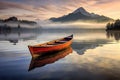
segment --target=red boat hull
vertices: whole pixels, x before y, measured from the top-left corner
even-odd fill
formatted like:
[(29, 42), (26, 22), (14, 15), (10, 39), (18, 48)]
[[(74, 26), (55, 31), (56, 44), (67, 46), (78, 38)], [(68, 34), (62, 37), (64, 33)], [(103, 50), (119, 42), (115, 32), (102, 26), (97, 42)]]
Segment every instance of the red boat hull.
[(53, 46), (44, 46), (46, 47), (42, 46), (43, 47), (39, 46), (41, 47), (37, 46), (38, 47), (34, 46), (28, 46), (29, 50), (30, 50), (31, 54), (33, 57), (38, 55), (39, 56), (43, 54), (44, 53), (53, 52), (62, 50), (67, 48), (71, 45), (72, 41), (72, 39), (62, 44), (60, 44)]

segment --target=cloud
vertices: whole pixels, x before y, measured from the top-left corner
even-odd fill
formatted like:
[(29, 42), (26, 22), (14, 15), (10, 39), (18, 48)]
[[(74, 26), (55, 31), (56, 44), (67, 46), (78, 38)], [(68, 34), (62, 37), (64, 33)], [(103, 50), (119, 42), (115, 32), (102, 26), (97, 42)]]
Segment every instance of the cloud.
[(31, 10), (32, 6), (25, 5), (21, 4), (8, 2), (0, 1), (1, 6), (0, 4), (0, 10), (5, 9), (14, 8), (18, 8), (27, 10)]
[[(1, 17), (5, 17), (4, 12), (8, 12), (8, 13), (6, 13), (10, 16), (14, 13), (19, 14), (18, 17), (19, 15), (20, 17), (20, 13), (23, 19), (25, 13), (27, 15), (32, 15), (37, 18), (42, 19), (47, 19), (53, 17), (57, 17), (68, 14), (69, 13), (70, 13), (76, 9), (82, 6), (83, 7), (90, 12), (94, 12), (95, 13), (100, 14), (111, 17), (116, 18), (116, 17), (120, 17), (118, 14), (119, 12), (120, 14), (120, 11), (118, 10), (120, 7), (119, 5), (120, 1), (116, 0), (5, 0), (1, 0), (0, 3), (1, 4), (0, 7), (0, 13), (3, 13), (0, 16)], [(112, 5), (115, 5), (113, 6), (112, 7), (111, 9), (110, 6)], [(12, 11), (8, 10), (11, 9), (12, 9)], [(112, 12), (112, 13), (110, 12), (111, 10)], [(10, 15), (8, 14), (9, 13), (10, 13)], [(21, 14), (20, 12), (21, 10)]]

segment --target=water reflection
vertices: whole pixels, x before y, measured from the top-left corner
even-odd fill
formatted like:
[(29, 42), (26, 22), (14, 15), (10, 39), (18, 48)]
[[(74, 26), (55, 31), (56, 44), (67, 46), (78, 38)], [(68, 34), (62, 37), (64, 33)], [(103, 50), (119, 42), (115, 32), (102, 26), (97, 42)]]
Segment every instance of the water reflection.
[[(74, 80), (72, 79), (81, 80), (120, 80), (119, 74), (120, 74), (119, 68), (120, 62), (120, 43), (107, 38), (106, 37), (106, 33), (104, 30), (100, 31), (96, 30), (78, 30), (80, 29), (74, 30), (70, 30), (66, 29), (60, 30), (43, 30), (42, 28), (42, 34), (38, 35), (35, 30), (25, 28), (20, 30), (20, 34), (17, 28), (13, 28), (10, 30), (2, 30), (0, 34), (0, 70), (1, 68), (0, 73), (2, 73), (0, 76), (0, 80), (15, 80), (13, 79), (22, 80), (41, 80), (39, 79), (46, 80), (51, 79), (51, 80), (55, 79), (56, 80), (67, 80), (65, 79)], [(28, 44), (32, 44), (37, 42), (40, 43), (50, 41), (59, 38), (69, 35), (70, 34), (74, 34), (74, 38), (72, 46), (73, 51), (72, 54), (68, 53), (72, 51), (68, 50), (64, 51), (54, 54), (55, 55), (50, 55), (34, 58), (32, 58), (32, 60), (27, 47)], [(5, 41), (13, 41), (11, 40), (15, 41), (16, 39), (18, 45), (12, 45)], [(28, 39), (33, 39), (32, 34), (37, 39), (31, 40)], [(35, 70), (33, 71), (27, 72), (29, 66), (29, 70)], [(21, 39), (27, 41), (19, 41)], [(15, 36), (20, 36), (20, 38), (19, 38)], [(78, 55), (80, 54), (85, 54), (83, 55)], [(31, 64), (30, 61), (30, 59), (31, 60)], [(39, 68), (37, 69), (34, 68)]]
[(32, 70), (37, 67), (41, 67), (51, 63), (53, 63), (58, 60), (66, 56), (71, 53), (72, 53), (72, 49), (73, 48), (69, 47), (66, 49), (58, 52), (50, 53), (49, 55), (49, 53), (45, 55), (37, 57), (32, 57), (31, 62), (29, 67), (29, 71)]
[(41, 33), (41, 28), (36, 27), (34, 28), (26, 28), (22, 26), (22, 28), (20, 24), (17, 25), (19, 26), (13, 27), (9, 26), (5, 24), (5, 25), (0, 26), (0, 41), (9, 41), (9, 42), (14, 44), (12, 45), (16, 45), (16, 42), (17, 44), (19, 40), (25, 40), (23, 41), (33, 39), (37, 37), (39, 35), (36, 35)]
[(107, 38), (113, 38), (117, 41), (119, 41), (120, 39), (120, 31), (107, 31), (107, 32), (106, 36), (107, 34)]
[(84, 54), (86, 50), (91, 49), (93, 49), (99, 46), (102, 46), (110, 41), (107, 40), (99, 39), (98, 40), (90, 41), (92, 42), (88, 41), (77, 42), (73, 42), (72, 47), (79, 55), (83, 55)]

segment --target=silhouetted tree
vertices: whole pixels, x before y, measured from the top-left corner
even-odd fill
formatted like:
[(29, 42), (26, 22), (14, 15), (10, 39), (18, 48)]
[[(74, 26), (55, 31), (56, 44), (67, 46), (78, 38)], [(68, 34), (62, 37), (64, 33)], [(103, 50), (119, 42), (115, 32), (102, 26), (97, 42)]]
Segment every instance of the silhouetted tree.
[(120, 30), (120, 20), (118, 19), (113, 23), (108, 23), (106, 26), (106, 30)]
[(110, 29), (111, 24), (109, 22), (106, 27), (108, 29)]

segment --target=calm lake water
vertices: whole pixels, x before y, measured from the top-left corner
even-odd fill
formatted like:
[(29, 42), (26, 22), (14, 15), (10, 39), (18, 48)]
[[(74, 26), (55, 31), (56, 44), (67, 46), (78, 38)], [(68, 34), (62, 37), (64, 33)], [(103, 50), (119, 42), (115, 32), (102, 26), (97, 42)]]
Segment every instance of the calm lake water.
[[(0, 80), (51, 80), (100, 80), (120, 80), (120, 40), (119, 42), (120, 37), (120, 33), (118, 32), (110, 32), (106, 33), (105, 30), (101, 30), (95, 29), (94, 30), (90, 29), (86, 29), (82, 30), (77, 28), (75, 29), (69, 29), (65, 28), (67, 29), (45, 29), (34, 31), (36, 30), (21, 30), (17, 31), (17, 30), (6, 31), (2, 31), (0, 34)], [(58, 59), (55, 59), (55, 61), (45, 65), (35, 67), (35, 64), (33, 69), (29, 71), (27, 70), (29, 69), (32, 59), (32, 58), (27, 46), (31, 44), (31, 45), (39, 43), (41, 43), (56, 39), (67, 36), (73, 34), (74, 36), (73, 42), (72, 45), (72, 49), (71, 48), (56, 55), (52, 56), (54, 61), (54, 57), (59, 58), (55, 56), (60, 56), (60, 54), (64, 54)], [(49, 57), (45, 59), (48, 59), (49, 61)], [(71, 51), (71, 49), (72, 50), (72, 54)]]

